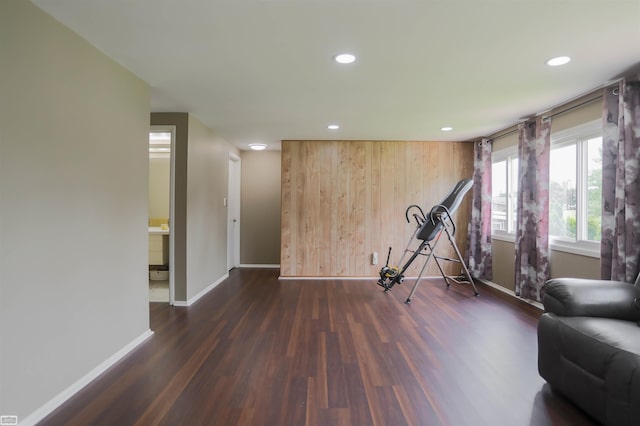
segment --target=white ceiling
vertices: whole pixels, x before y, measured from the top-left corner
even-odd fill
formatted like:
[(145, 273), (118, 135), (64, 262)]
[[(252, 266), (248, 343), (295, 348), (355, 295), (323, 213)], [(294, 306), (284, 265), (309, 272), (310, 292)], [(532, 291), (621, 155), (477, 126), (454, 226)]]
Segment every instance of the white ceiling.
[[(190, 112), (232, 144), (245, 150), (249, 143), (264, 142), (277, 149), (282, 139), (381, 140), (467, 140), (502, 130), (526, 116), (532, 115), (598, 88), (640, 63), (640, 0), (419, 0), (33, 0), (33, 2), (152, 86), (151, 110)], [(343, 66), (332, 61), (333, 54), (351, 52), (359, 57), (354, 64)], [(567, 66), (551, 68), (544, 61), (556, 55), (568, 55), (573, 59)], [(329, 122), (342, 125), (336, 132), (326, 129)], [(455, 128), (451, 133), (439, 131), (446, 124)]]

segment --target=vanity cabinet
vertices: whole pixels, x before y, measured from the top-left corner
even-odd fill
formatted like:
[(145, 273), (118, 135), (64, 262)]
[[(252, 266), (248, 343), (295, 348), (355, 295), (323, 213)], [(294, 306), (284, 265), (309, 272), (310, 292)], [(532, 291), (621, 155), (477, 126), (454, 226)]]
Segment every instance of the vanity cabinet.
[(150, 230), (149, 235), (149, 242), (148, 246), (149, 258), (149, 265), (167, 265), (169, 262), (169, 235), (162, 233), (152, 233)]

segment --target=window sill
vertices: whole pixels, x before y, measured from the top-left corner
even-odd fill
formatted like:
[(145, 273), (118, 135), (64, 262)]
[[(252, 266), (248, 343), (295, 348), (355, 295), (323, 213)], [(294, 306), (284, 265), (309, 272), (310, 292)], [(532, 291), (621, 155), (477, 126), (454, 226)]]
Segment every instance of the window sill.
[[(549, 244), (551, 251), (556, 251), (596, 258), (600, 258), (600, 245), (596, 243), (583, 242), (579, 243), (573, 242), (567, 242), (559, 240), (551, 240)], [(492, 234), (492, 240), (507, 242), (515, 244), (515, 234)]]
[(556, 251), (564, 252), (578, 255), (596, 258), (600, 258), (600, 244), (596, 243), (582, 242), (566, 242), (559, 240), (551, 240), (550, 243), (550, 249)]
[(497, 234), (494, 234), (491, 236), (493, 241), (494, 240), (515, 243), (515, 234), (501, 233)]

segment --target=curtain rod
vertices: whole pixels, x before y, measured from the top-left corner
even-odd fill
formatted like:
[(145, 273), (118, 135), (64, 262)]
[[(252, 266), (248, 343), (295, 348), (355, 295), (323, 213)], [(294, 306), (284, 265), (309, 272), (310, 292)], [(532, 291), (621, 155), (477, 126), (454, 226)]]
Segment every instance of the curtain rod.
[[(541, 114), (545, 118), (552, 118), (564, 114), (592, 103), (601, 100), (603, 96), (599, 95), (572, 106), (549, 115)], [(517, 126), (516, 128), (491, 138), (493, 140), (499, 139), (518, 132)]]

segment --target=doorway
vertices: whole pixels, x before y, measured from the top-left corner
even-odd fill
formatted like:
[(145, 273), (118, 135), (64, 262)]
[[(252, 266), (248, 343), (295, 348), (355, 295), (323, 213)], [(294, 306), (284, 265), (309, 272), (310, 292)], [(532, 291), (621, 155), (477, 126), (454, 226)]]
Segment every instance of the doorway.
[(241, 182), (241, 161), (239, 156), (230, 152), (229, 157), (228, 196), (227, 203), (227, 221), (228, 225), (227, 234), (227, 270), (229, 271), (234, 268), (240, 266), (240, 204)]
[(149, 209), (148, 222), (149, 256), (148, 260), (149, 272), (149, 301), (174, 304), (174, 236), (172, 222), (174, 215), (174, 178), (175, 126), (151, 126), (149, 134)]

